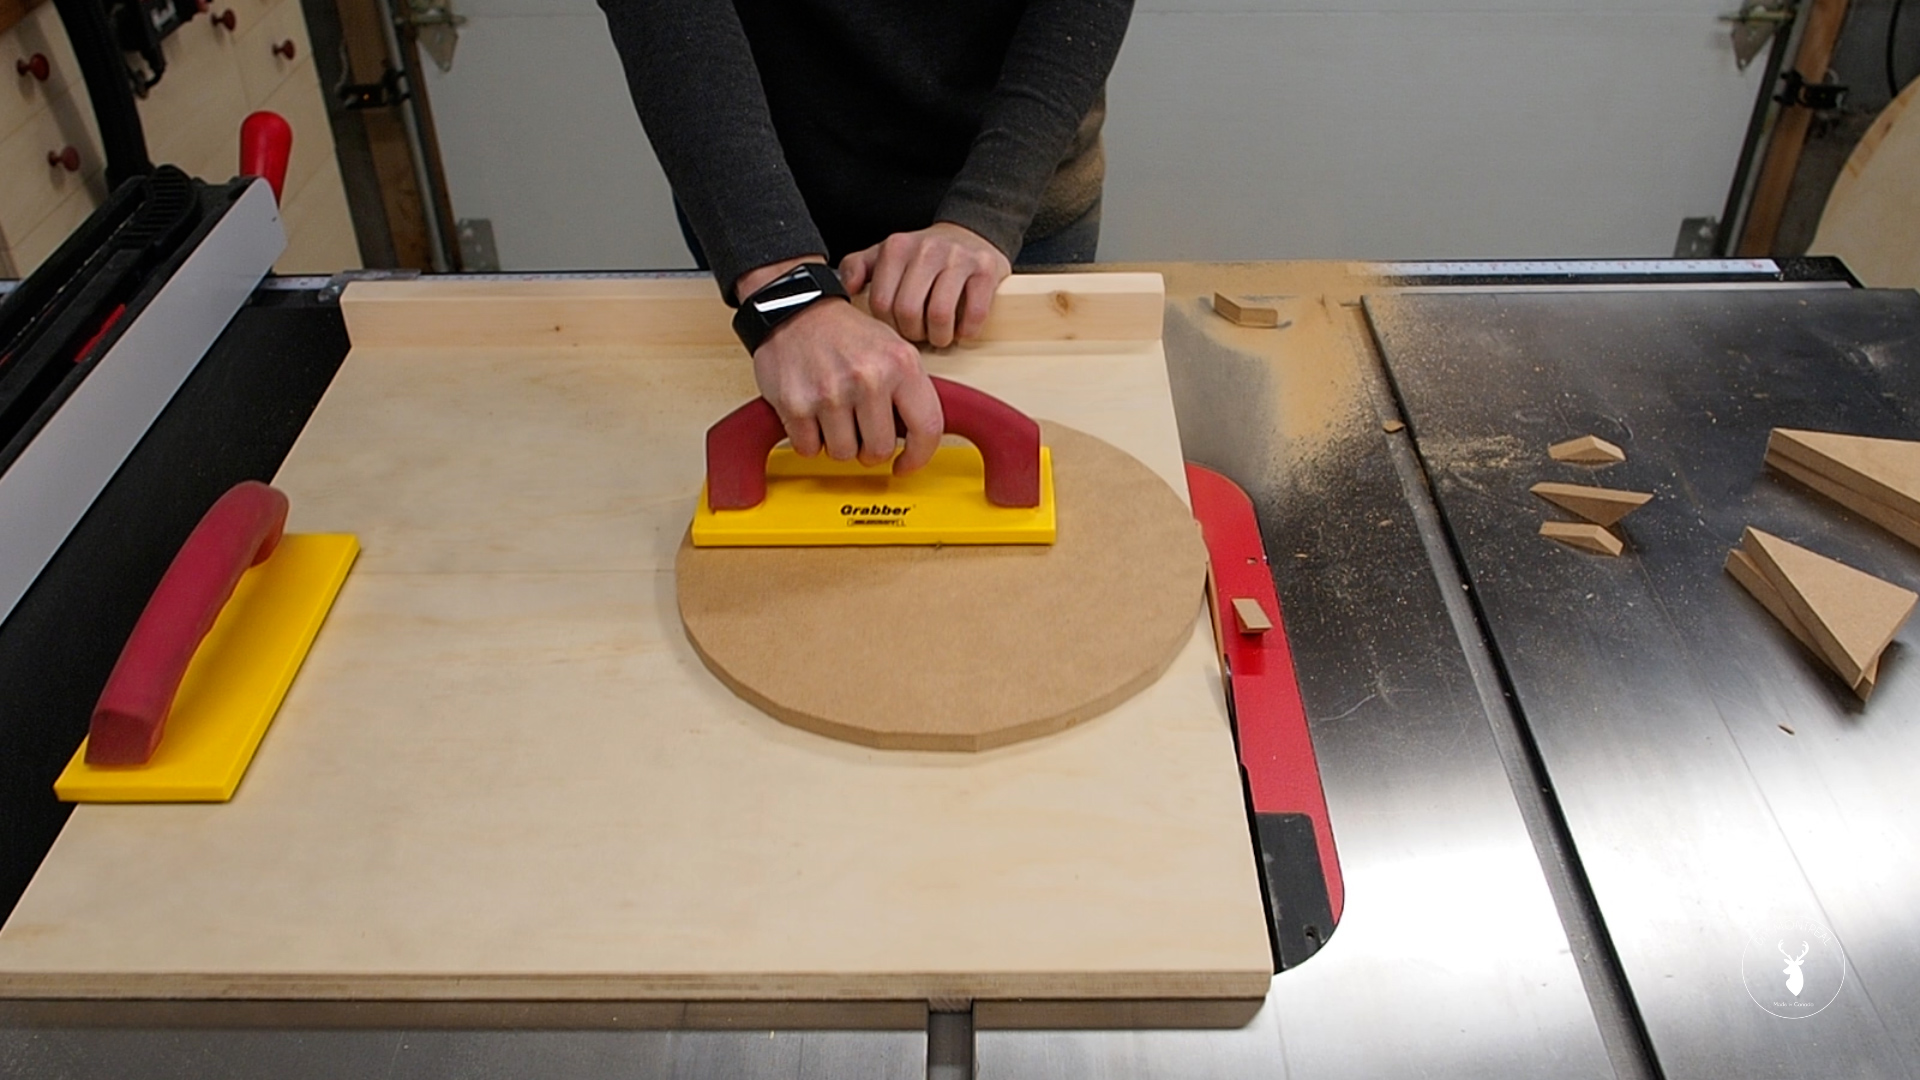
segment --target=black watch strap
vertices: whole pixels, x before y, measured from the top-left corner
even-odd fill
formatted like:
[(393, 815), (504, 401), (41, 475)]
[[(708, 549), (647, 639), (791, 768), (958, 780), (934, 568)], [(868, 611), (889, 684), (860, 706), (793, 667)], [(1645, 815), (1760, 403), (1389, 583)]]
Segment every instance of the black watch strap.
[(733, 328), (749, 353), (754, 353), (779, 325), (816, 303), (829, 298), (848, 299), (849, 294), (835, 271), (823, 263), (804, 263), (781, 275), (743, 299), (732, 321)]

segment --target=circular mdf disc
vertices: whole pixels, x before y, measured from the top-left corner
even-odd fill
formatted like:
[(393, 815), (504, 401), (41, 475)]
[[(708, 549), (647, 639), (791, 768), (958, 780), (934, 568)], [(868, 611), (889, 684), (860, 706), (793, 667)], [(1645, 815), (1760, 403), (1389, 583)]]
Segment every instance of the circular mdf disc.
[(688, 637), (707, 666), (740, 696), (788, 724), (856, 743), (894, 749), (981, 750), (1055, 732), (1116, 706), (1154, 681), (1186, 643), (1203, 596), (1207, 554), (1190, 511), (1174, 490), (1138, 460), (1097, 438), (1048, 422), (1042, 436), (1052, 451), (1059, 528), (1053, 546), (696, 548), (683, 539), (676, 566), (679, 607)]

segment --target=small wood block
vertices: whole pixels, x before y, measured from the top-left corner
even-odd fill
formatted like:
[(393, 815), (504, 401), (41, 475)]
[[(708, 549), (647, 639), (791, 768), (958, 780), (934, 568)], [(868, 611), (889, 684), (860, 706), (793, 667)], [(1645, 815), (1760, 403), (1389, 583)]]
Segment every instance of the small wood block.
[(1589, 464), (1611, 464), (1626, 461), (1626, 455), (1619, 446), (1593, 435), (1588, 435), (1549, 446), (1549, 456), (1556, 461)]
[(1742, 547), (1815, 640), (1824, 656), (1850, 685), (1860, 682), (1920, 600), (1920, 595), (1852, 567), (1749, 526), (1742, 535)]
[(1624, 549), (1623, 541), (1608, 529), (1598, 524), (1578, 522), (1545, 521), (1538, 530), (1540, 535), (1591, 553), (1612, 556), (1619, 556)]
[(1920, 442), (1781, 428), (1775, 428), (1770, 435), (1767, 447), (1768, 457), (1783, 457), (1831, 481), (1911, 518), (1920, 518)]
[(1241, 633), (1251, 635), (1263, 634), (1273, 628), (1273, 623), (1257, 599), (1248, 597), (1237, 597), (1232, 599), (1232, 605)]
[(1869, 520), (1915, 546), (1920, 548), (1920, 521), (1908, 517), (1892, 507), (1844, 486), (1787, 457), (1770, 450), (1765, 459), (1767, 466)]
[(1279, 326), (1279, 314), (1277, 308), (1243, 303), (1216, 291), (1212, 299), (1213, 310), (1236, 325), (1260, 328), (1273, 328)]
[(1405, 423), (1399, 420), (1396, 419), (1384, 421), (1382, 425), (1383, 429), (1386, 433), (1397, 433), (1405, 429)]
[[(1744, 550), (1736, 548), (1730, 550), (1724, 569), (1744, 588), (1806, 649), (1831, 669), (1820, 647), (1806, 628), (1794, 614), (1784, 599)], [(1876, 683), (1879, 658), (1875, 657), (1873, 663), (1852, 687), (1863, 701), (1868, 699)]]
[(1530, 487), (1531, 492), (1598, 525), (1611, 526), (1652, 499), (1652, 494), (1554, 482), (1541, 482)]

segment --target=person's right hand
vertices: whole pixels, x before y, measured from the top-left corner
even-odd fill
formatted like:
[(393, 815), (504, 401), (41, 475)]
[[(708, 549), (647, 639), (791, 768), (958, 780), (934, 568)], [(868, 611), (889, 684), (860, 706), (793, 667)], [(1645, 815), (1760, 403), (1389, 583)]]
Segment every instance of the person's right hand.
[(831, 458), (873, 465), (887, 460), (897, 447), (896, 411), (907, 427), (906, 445), (893, 467), (901, 475), (926, 465), (939, 443), (944, 423), (939, 397), (921, 364), (919, 351), (893, 330), (841, 299), (819, 301), (776, 328), (753, 355), (756, 380), (763, 396), (773, 404), (797, 453), (811, 457), (824, 447)]

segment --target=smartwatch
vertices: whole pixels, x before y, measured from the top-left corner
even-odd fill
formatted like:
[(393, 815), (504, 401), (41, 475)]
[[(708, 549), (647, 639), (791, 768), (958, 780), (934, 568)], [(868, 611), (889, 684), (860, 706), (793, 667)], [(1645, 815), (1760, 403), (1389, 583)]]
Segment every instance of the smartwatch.
[(742, 301), (732, 321), (732, 327), (750, 354), (755, 352), (778, 326), (814, 304), (830, 298), (849, 299), (849, 294), (835, 271), (823, 263), (802, 263), (764, 285)]

